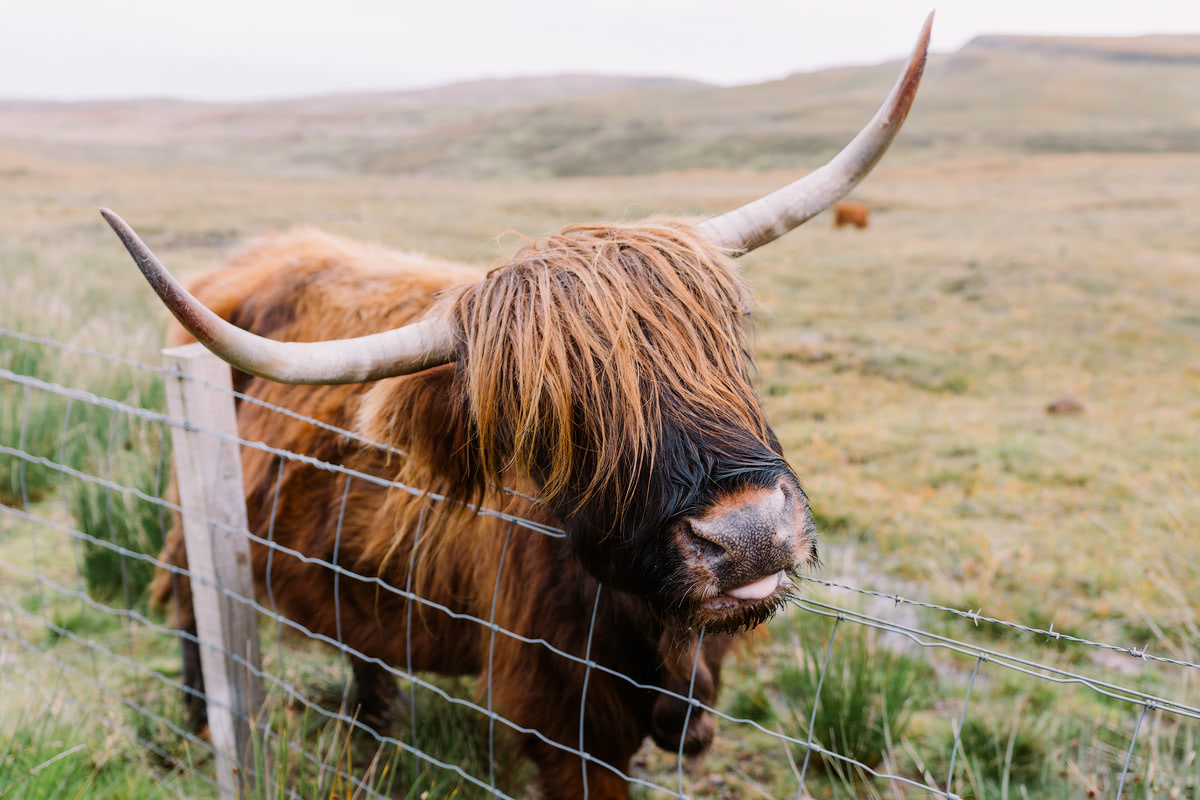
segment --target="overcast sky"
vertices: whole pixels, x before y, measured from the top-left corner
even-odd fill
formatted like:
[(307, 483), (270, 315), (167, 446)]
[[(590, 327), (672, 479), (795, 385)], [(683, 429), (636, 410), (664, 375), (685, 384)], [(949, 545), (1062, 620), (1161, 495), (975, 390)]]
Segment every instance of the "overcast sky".
[[(877, 62), (906, 55), (933, 0), (547, 0), (207, 0), (185, 3), (157, 0), (0, 0), (0, 98), (92, 99), (164, 96), (194, 99), (235, 100), (422, 87), (465, 79), (574, 72), (684, 76), (725, 84), (753, 82), (828, 66)], [(1135, 35), (1150, 33), (1200, 33), (1200, 1), (1187, 0), (944, 0), (937, 5), (933, 50), (948, 53), (980, 33)]]

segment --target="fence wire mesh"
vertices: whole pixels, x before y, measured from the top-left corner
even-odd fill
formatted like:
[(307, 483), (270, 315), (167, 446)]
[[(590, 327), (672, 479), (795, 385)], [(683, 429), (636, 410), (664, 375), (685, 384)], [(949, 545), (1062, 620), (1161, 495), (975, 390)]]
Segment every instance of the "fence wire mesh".
[[(469, 513), (494, 519), (502, 536), (486, 613), (472, 613), (436, 597), (417, 579), (421, 541), (437, 537), (439, 494), (347, 466), (321, 450), (296, 452), (176, 420), (163, 411), (164, 368), (0, 328), (0, 618), (0, 692), (9, 698), (0, 714), (0, 759), (18, 764), (15, 795), (83, 757), (102, 767), (105, 752), (139, 752), (147, 778), (163, 796), (210, 797), (216, 784), (212, 746), (194, 711), (223, 703), (179, 659), (180, 649), (214, 648), (148, 601), (153, 576), (170, 585), (206, 580), (162, 551), (180, 508), (170, 492), (169, 430), (181, 426), (272, 460), (274, 495), (252, 498), (266, 509), (265, 535), (246, 530), (259, 570), (259, 592), (250, 597), (217, 585), (220, 594), (255, 612), (263, 642), (261, 664), (241, 663), (265, 684), (267, 703), (251, 720), (257, 747), (244, 765), (254, 797), (519, 797), (541, 777), (528, 760), (570, 771), (585, 796), (698, 797), (1200, 797), (1198, 665), (1190, 652), (1156, 652), (1149, 642), (1107, 642), (1084, 631), (1055, 631), (1052, 621), (1008, 619), (921, 598), (921, 585), (799, 575), (794, 598), (767, 630), (743, 635), (725, 659), (719, 698), (697, 690), (714, 677), (705, 656), (719, 638), (696, 630), (681, 655), (646, 642), (617, 642), (617, 647), (646, 650), (641, 671), (620, 670), (611, 639), (596, 634), (625, 599), (601, 583), (577, 587), (581, 598), (524, 597), (545, 632), (508, 628), (498, 611), (520, 587), (511, 547), (520, 537), (544, 537), (570, 558), (562, 529), (512, 511), (531, 507), (528, 496), (508, 495), (517, 505), (480, 505)], [(364, 485), (421, 496), (433, 502), (418, 518), (402, 586), (363, 565), (358, 500)], [(285, 471), (302, 468), (333, 484), (337, 500), (332, 554), (277, 541), (276, 519), (313, 512), (281, 508)], [(660, 701), (681, 712), (674, 731), (622, 758), (605, 758), (614, 698), (633, 698), (633, 717), (646, 719)], [(229, 401), (254, 404), (288, 424), (310, 425), (326, 439), (403, 460), (405, 452), (235, 391)], [(443, 637), (433, 658), (427, 631), (438, 627), (486, 642), (477, 658)], [(718, 734), (707, 756), (692, 758), (687, 733), (715, 723)], [(72, 729), (98, 730), (106, 745), (88, 752), (70, 745)], [(301, 589), (271, 577), (298, 567), (324, 577)], [(370, 637), (345, 617), (374, 613), (357, 605), (367, 595), (377, 598)], [(554, 628), (565, 607), (584, 638), (566, 641)], [(668, 682), (661, 661), (682, 660), (682, 681)], [(547, 675), (564, 676), (570, 692), (539, 684)], [(547, 730), (526, 720), (549, 718), (562, 722)], [(298, 597), (321, 611), (297, 615)], [(98, 365), (104, 377), (98, 383), (82, 377)], [(383, 707), (368, 702), (381, 691), (390, 701)], [(403, 610), (386, 618), (378, 608)]]

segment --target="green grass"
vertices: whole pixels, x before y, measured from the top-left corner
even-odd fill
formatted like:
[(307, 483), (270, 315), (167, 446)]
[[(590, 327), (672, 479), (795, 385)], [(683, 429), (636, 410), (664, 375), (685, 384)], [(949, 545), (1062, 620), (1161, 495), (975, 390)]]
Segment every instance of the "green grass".
[[(1124, 765), (1137, 715), (1120, 714), (1085, 723), (1044, 713), (1030, 716), (1018, 701), (1007, 719), (972, 717), (963, 727), (954, 790), (968, 800), (1004, 800), (1034, 796), (1056, 800), (1086, 796), (1115, 797), (1124, 773), (1122, 797), (1145, 799), (1167, 797), (1191, 800), (1200, 796), (1200, 774), (1197, 770), (1196, 732), (1194, 726), (1179, 725), (1166, 716), (1154, 720), (1154, 714), (1147, 714), (1127, 774)], [(946, 741), (942, 753), (948, 753), (953, 743)]]
[[(356, 726), (318, 712), (276, 692), (265, 713), (270, 737), (255, 735), (253, 762), (258, 779), (244, 789), (245, 800), (273, 800), (290, 796), (293, 791), (306, 798), (337, 798), (361, 796), (365, 789), (405, 800), (485, 797), (494, 796), (462, 778), (452, 770), (433, 766), (407, 749), (382, 741)], [(417, 690), (419, 717), (416, 739), (409, 739), (411, 709), (398, 707), (394, 735), (405, 744), (488, 782), (486, 724), (478, 713), (448, 702), (425, 689)], [(345, 714), (339, 703), (340, 691), (332, 684), (308, 699), (327, 709)], [(462, 681), (446, 681), (442, 684), (454, 697), (465, 691), (470, 696), (470, 684)], [(500, 757), (512, 761), (512, 746), (502, 733), (498, 738)], [(501, 762), (496, 771), (500, 781), (512, 780), (512, 771)]]
[[(929, 667), (902, 654), (891, 651), (874, 636), (872, 629), (852, 624), (824, 624), (816, 620), (799, 628), (795, 663), (782, 667), (776, 677), (776, 688), (785, 707), (783, 730), (794, 738), (811, 741), (830, 752), (846, 756), (869, 767), (877, 767), (889, 753), (891, 742), (902, 740), (919, 702), (917, 687), (932, 677)], [(809, 756), (804, 747), (797, 747), (793, 758), (836, 772), (841, 766), (818, 753)]]
[[(170, 472), (170, 449), (160, 426), (132, 420), (121, 414), (112, 414), (108, 420), (110, 446), (90, 459), (91, 473), (122, 487), (139, 490), (142, 496), (74, 478), (65, 489), (67, 504), (79, 530), (97, 539), (137, 553), (156, 556), (162, 548), (164, 537), (171, 524), (171, 516), (167, 508), (143, 498), (160, 498), (164, 495)], [(84, 540), (81, 570), (90, 592), (100, 599), (122, 598), (123, 605), (141, 605), (154, 571), (154, 565), (97, 543)]]
[[(51, 592), (37, 593), (16, 582), (29, 599), (25, 613), (13, 616), (10, 632), (28, 644), (10, 649), (0, 640), (5, 667), (0, 684), (0, 797), (140, 798), (213, 796), (202, 776), (213, 777), (213, 761), (203, 746), (180, 735), (180, 695), (166, 681), (177, 676), (177, 642), (148, 628)], [(246, 789), (245, 800), (273, 800), (298, 795), (308, 798), (343, 798), (363, 796), (363, 785), (397, 798), (479, 798), (491, 796), (452, 771), (429, 763), (334, 716), (343, 713), (340, 658), (326, 647), (289, 645), (285, 662), (275, 661), (280, 649), (264, 627), (264, 667), (283, 683), (269, 682), (263, 721), (271, 736), (256, 736), (250, 768), (257, 777)], [(476, 711), (448, 701), (426, 689), (417, 688), (415, 707), (398, 700), (393, 733), (399, 740), (488, 782), (487, 720)], [(513, 739), (502, 726), (496, 736), (496, 781), (509, 792), (517, 794), (530, 775), (516, 763)], [(452, 697), (474, 699), (474, 683), (468, 680), (437, 680), (438, 685)], [(118, 660), (124, 656), (160, 674), (160, 678), (132, 671)], [(307, 703), (283, 687), (295, 685)], [(82, 645), (81, 639), (99, 644), (99, 651)], [(10, 542), (3, 555), (10, 559), (16, 552)], [(397, 697), (409, 697), (403, 685)], [(39, 628), (51, 633), (39, 638)]]
[[(0, 384), (0, 441), (27, 456), (0, 454), (0, 504), (30, 508), (50, 494), (58, 494), (70, 509), (74, 527), (86, 535), (138, 553), (157, 555), (171, 519), (165, 508), (114, 485), (141, 492), (145, 497), (158, 498), (165, 494), (170, 470), (170, 450), (163, 425), (34, 386), (23, 386), (5, 381)], [(5, 347), (0, 365), (14, 372), (91, 393), (136, 408), (160, 411), (164, 405), (162, 382), (157, 374), (0, 335)], [(81, 539), (81, 573), (92, 595), (107, 600), (120, 595), (128, 606), (140, 604), (153, 572), (153, 566), (92, 541)], [(100, 480), (88, 482), (74, 473), (83, 473)]]
[[(62, 458), (62, 447), (65, 404), (34, 388), (5, 381), (0, 384), (0, 443), (33, 456), (54, 460)], [(38, 500), (60, 481), (55, 471), (40, 464), (22, 459), (14, 455), (0, 453), (0, 503), (16, 505)], [(19, 375), (37, 377), (46, 373), (42, 364), (47, 358), (46, 350), (42, 346), (0, 336), (0, 367)]]
[(129, 740), (135, 730), (110, 709), (95, 715), (72, 713), (89, 694), (70, 682), (65, 671), (40, 667), (37, 677), (21, 669), (6, 668), (0, 671), (0, 692), (7, 698), (0, 706), (0, 799), (15, 800), (118, 800), (209, 796), (206, 784), (192, 776), (186, 765), (155, 764), (154, 756)]

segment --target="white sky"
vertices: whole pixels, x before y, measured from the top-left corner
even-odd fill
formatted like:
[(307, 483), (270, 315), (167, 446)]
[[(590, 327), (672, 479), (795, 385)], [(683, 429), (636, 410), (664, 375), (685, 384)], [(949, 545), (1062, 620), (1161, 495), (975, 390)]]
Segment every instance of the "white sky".
[(752, 82), (827, 66), (876, 62), (906, 55), (928, 10), (937, 5), (933, 50), (951, 52), (979, 33), (1134, 35), (1149, 33), (1200, 33), (1200, 2), (1193, 0), (636, 0), (206, 0), (0, 0), (0, 98), (84, 99), (165, 96), (193, 99), (242, 100), (339, 92), (413, 88), (472, 78), (576, 72), (683, 76), (725, 84)]

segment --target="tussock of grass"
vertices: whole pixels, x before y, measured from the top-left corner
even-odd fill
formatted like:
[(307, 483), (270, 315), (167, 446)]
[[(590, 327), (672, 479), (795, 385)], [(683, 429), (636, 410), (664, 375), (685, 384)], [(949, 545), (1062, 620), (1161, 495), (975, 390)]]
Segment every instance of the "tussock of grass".
[[(156, 556), (161, 549), (165, 535), (171, 524), (171, 516), (168, 510), (133, 493), (73, 478), (65, 487), (66, 500), (79, 530), (98, 539), (135, 552)], [(120, 486), (138, 490), (145, 496), (159, 498), (164, 496), (170, 473), (169, 446), (160, 428), (113, 413), (108, 420), (110, 446), (102, 454), (94, 452), (89, 459), (90, 472)], [(124, 605), (140, 605), (153, 576), (154, 566), (146, 561), (125, 556), (115, 550), (84, 540), (82, 544), (82, 572), (90, 593), (102, 599), (121, 598)]]
[[(795, 738), (813, 741), (829, 751), (843, 755), (874, 768), (888, 755), (890, 741), (902, 740), (919, 702), (918, 685), (930, 676), (929, 667), (891, 650), (877, 640), (870, 629), (849, 624), (834, 626), (814, 619), (800, 629), (794, 663), (781, 667), (775, 683), (783, 706), (783, 730)], [(840, 769), (817, 753), (808, 759), (825, 769)], [(797, 747), (794, 756), (798, 761), (806, 760), (805, 748)], [(833, 633), (833, 650), (827, 650)]]

